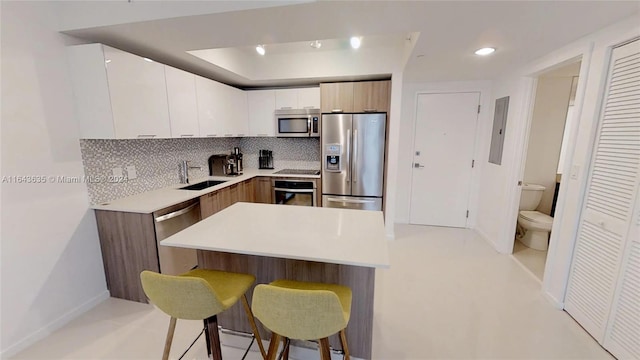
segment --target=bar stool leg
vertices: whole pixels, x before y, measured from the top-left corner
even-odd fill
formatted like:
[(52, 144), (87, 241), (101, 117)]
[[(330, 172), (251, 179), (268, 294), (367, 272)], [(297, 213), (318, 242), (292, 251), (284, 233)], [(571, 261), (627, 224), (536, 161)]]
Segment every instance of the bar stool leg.
[(330, 347), (328, 338), (319, 339), (321, 360), (331, 360)]
[(282, 360), (289, 360), (289, 353), (290, 339), (285, 337), (283, 337), (283, 343)]
[(344, 355), (344, 360), (350, 360), (350, 355), (347, 343), (345, 329), (344, 329), (339, 332), (340, 340)]
[(206, 339), (208, 354), (211, 356), (213, 360), (222, 360), (222, 357), (220, 345), (220, 339), (218, 329), (217, 316), (215, 315), (204, 320), (205, 326), (205, 331)]
[(282, 338), (280, 335), (272, 332), (270, 343), (266, 360), (276, 360), (279, 345)]
[(174, 335), (176, 324), (177, 319), (173, 317), (171, 317), (169, 326), (165, 342), (165, 345), (162, 359), (164, 360), (168, 360), (171, 346), (173, 337)]
[(249, 305), (247, 298), (245, 293), (243, 296), (243, 305), (251, 327), (258, 344), (261, 354), (263, 359), (267, 357), (267, 354), (265, 350), (262, 342), (261, 337), (258, 331), (253, 313)]

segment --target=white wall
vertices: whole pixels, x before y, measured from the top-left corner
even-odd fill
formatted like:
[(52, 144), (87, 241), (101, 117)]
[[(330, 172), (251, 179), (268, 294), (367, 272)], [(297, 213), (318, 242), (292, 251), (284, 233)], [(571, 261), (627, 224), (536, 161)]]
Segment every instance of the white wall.
[(573, 77), (540, 77), (537, 82), (535, 101), (531, 123), (524, 175), (524, 181), (545, 186), (545, 190), (537, 210), (550, 216), (555, 189), (558, 164), (562, 142), (564, 127), (568, 109)]
[[(88, 208), (88, 198), (85, 184), (56, 184), (47, 179), (47, 184), (9, 183), (6, 177), (2, 184), (1, 273), (1, 358), (7, 357), (39, 339), (108, 296), (94, 215)], [(77, 129), (73, 112), (73, 100), (64, 51), (65, 37), (54, 31), (57, 25), (51, 2), (1, 2), (1, 80), (2, 92), (1, 119), (2, 177), (37, 175), (52, 176), (58, 175), (81, 176), (83, 172)]]
[(577, 56), (583, 56), (575, 108), (575, 123), (571, 131), (570, 149), (563, 173), (567, 176), (573, 168), (577, 178), (562, 182), (559, 195), (546, 265), (543, 286), (544, 294), (561, 309), (569, 271), (579, 216), (581, 211), (587, 172), (589, 166), (594, 136), (597, 125), (611, 46), (640, 35), (640, 15), (636, 15), (570, 44), (521, 69), (517, 73), (509, 74), (495, 82), (492, 88), (494, 99), (504, 96), (511, 96), (502, 166), (490, 165), (483, 170), (481, 182), (481, 193), (477, 228), (491, 241), (495, 242), (496, 249), (503, 253), (511, 253), (513, 246), (513, 235), (520, 192), (517, 182), (523, 174), (523, 145), (527, 142), (526, 131), (531, 113), (531, 96), (534, 83), (533, 78), (559, 64), (574, 61)]
[(409, 223), (409, 217), (412, 177), (413, 150), (416, 110), (416, 101), (418, 94), (425, 93), (480, 92), (480, 102), (482, 110), (478, 117), (478, 124), (474, 157), (476, 165), (472, 173), (470, 199), (469, 204), (470, 214), (468, 226), (472, 229), (475, 225), (477, 214), (477, 206), (480, 184), (480, 174), (486, 162), (492, 122), (492, 112), (490, 103), (491, 93), (491, 83), (487, 81), (479, 81), (475, 82), (443, 82), (425, 83), (405, 82), (402, 91), (402, 115), (400, 121), (400, 139), (398, 151), (396, 200), (396, 223)]

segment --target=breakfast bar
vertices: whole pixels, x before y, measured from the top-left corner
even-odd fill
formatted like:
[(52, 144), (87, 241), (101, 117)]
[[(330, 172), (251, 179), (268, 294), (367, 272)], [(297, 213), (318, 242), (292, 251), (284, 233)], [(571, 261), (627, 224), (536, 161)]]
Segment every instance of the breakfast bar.
[[(388, 251), (382, 212), (299, 206), (281, 206), (277, 205), (239, 202), (209, 217), (162, 241), (160, 245), (198, 249), (198, 266), (202, 268), (247, 273), (255, 275), (258, 283), (267, 283), (279, 279), (335, 283), (350, 287), (353, 293), (351, 318), (347, 330), (347, 337), (352, 356), (364, 359), (371, 359), (373, 324), (373, 305), (375, 281), (375, 268), (389, 268)], [(245, 332), (251, 332), (241, 306), (235, 306), (217, 317), (222, 328)], [(335, 337), (330, 339), (332, 347), (340, 349), (339, 340)], [(269, 331), (260, 331), (264, 339), (269, 339)], [(247, 295), (251, 300), (251, 291)]]

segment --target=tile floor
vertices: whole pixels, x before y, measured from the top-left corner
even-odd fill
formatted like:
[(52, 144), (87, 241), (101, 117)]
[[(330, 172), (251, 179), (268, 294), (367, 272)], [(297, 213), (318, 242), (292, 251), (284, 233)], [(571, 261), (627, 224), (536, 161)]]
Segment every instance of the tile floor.
[(547, 252), (546, 250), (544, 251), (532, 249), (526, 246), (516, 239), (514, 244), (513, 255), (518, 262), (522, 265), (535, 276), (538, 280), (543, 281), (544, 270), (546, 262)]
[[(552, 307), (540, 294), (540, 284), (509, 256), (499, 254), (471, 230), (419, 226), (397, 225), (397, 239), (390, 243), (391, 269), (377, 271), (373, 344), (373, 358), (394, 360), (409, 359), (468, 359), (473, 358), (496, 359), (613, 359), (569, 315)], [(158, 359), (161, 355), (168, 319), (152, 306), (115, 299), (109, 299), (36, 344), (16, 355), (12, 359)], [(176, 359), (200, 331), (200, 321), (178, 321), (171, 358)], [(202, 338), (184, 359), (205, 359), (207, 354)], [(223, 353), (224, 359), (240, 359), (244, 350), (225, 346)], [(248, 359), (259, 359), (258, 352), (250, 352)]]

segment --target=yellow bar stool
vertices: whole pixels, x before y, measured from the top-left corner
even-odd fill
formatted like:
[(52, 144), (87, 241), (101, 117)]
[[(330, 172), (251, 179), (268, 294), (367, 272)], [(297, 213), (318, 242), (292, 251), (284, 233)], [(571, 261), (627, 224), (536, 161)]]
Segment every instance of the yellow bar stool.
[(328, 336), (339, 333), (345, 359), (350, 359), (345, 332), (350, 316), (352, 293), (350, 288), (341, 285), (287, 280), (278, 280), (268, 284), (260, 284), (256, 286), (253, 293), (252, 308), (256, 318), (272, 332), (271, 340), (267, 356), (267, 360), (275, 360), (280, 340), (284, 340), (283, 357), (288, 360), (288, 353), (289, 339), (308, 340), (319, 340), (321, 360), (331, 360)]
[[(231, 307), (241, 298), (254, 335), (263, 357), (267, 356), (257, 330), (255, 320), (248, 303), (246, 296), (247, 291), (255, 281), (254, 275), (201, 269), (197, 269), (178, 276), (160, 274), (146, 270), (141, 272), (140, 276), (144, 292), (154, 305), (171, 317), (162, 360), (168, 359), (177, 319), (196, 320), (205, 320), (205, 328), (208, 350), (214, 360), (222, 360), (216, 315)], [(208, 327), (213, 327), (213, 331), (208, 331)], [(213, 339), (209, 339), (209, 333), (213, 335)]]

